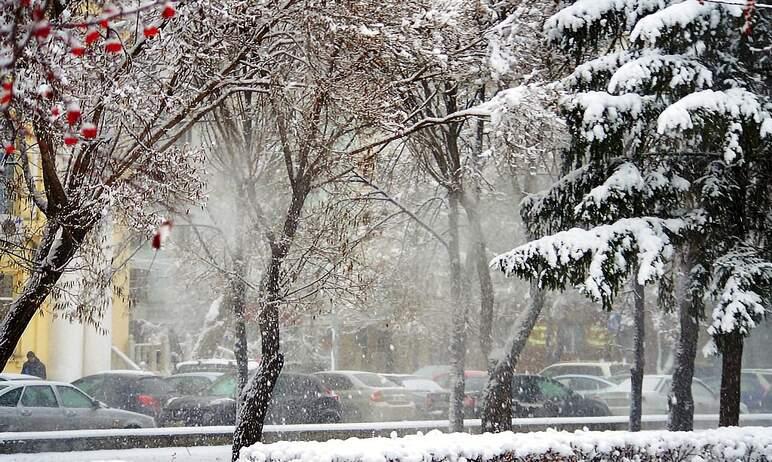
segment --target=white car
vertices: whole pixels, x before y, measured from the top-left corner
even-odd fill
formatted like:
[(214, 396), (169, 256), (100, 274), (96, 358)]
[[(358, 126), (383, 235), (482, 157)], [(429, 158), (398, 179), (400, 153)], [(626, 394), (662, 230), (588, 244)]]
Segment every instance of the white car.
[(553, 364), (543, 369), (539, 375), (551, 378), (568, 375), (581, 375), (607, 378), (625, 375), (629, 376), (632, 365), (628, 364), (615, 362), (595, 361), (597, 362), (565, 362)]
[(155, 427), (154, 419), (145, 415), (118, 409), (112, 409), (87, 395), (71, 384), (59, 382), (38, 380), (17, 380), (0, 383), (0, 432), (23, 431), (46, 431), (119, 428), (144, 428)]
[[(642, 390), (642, 415), (667, 415), (669, 410), (668, 401), (671, 388), (672, 377), (668, 375), (644, 375)], [(606, 403), (612, 415), (623, 416), (628, 416), (631, 400), (631, 380), (627, 379), (616, 386), (597, 393), (593, 397)], [(718, 414), (720, 405), (719, 398), (704, 382), (696, 378), (692, 381), (692, 394), (695, 408), (694, 414)], [(747, 412), (747, 406), (741, 404), (741, 412)]]
[(617, 386), (617, 383), (611, 381), (600, 377), (587, 375), (564, 375), (553, 377), (554, 380), (560, 383), (583, 397), (593, 396), (600, 392)]

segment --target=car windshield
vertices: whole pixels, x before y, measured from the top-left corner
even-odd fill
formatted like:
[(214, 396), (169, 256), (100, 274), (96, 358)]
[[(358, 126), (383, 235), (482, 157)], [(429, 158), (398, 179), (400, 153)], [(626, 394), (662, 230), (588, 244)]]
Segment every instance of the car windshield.
[(402, 386), (408, 389), (414, 390), (427, 391), (439, 391), (443, 390), (441, 386), (435, 382), (430, 380), (422, 379), (407, 379), (402, 381)]
[(205, 394), (212, 396), (227, 397), (231, 397), (235, 396), (236, 384), (236, 377), (232, 375), (224, 375), (216, 380), (207, 390)]
[(397, 387), (397, 384), (377, 374), (371, 373), (357, 373), (352, 375), (365, 385), (369, 387)]

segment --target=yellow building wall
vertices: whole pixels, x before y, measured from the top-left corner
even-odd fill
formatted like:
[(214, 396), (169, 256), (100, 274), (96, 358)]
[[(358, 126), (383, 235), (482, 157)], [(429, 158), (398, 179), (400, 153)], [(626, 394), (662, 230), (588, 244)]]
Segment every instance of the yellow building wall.
[[(48, 363), (50, 348), (49, 341), (53, 320), (48, 298), (27, 327), (18, 344), (11, 359), (7, 362), (4, 372), (20, 372), (28, 351), (34, 351), (44, 364)], [(114, 275), (113, 285), (118, 288), (113, 295), (113, 311), (111, 325), (102, 327), (112, 330), (112, 345), (127, 353), (129, 344), (129, 271), (127, 264)], [(33, 245), (38, 244), (45, 222), (45, 217), (28, 198), (21, 198), (14, 201), (11, 210), (12, 214), (22, 218), (24, 229), (30, 234)], [(0, 273), (13, 277), (14, 295), (15, 300), (28, 276), (26, 270), (13, 263), (6, 255), (0, 257)], [(118, 242), (125, 237), (125, 230), (116, 230), (113, 237), (114, 242)], [(21, 167), (17, 166), (14, 173), (17, 182), (22, 177)], [(35, 175), (34, 162), (32, 172), (37, 178), (38, 187), (42, 187), (42, 179)], [(117, 256), (116, 261), (122, 261), (121, 256)], [(28, 257), (32, 257), (31, 251)]]

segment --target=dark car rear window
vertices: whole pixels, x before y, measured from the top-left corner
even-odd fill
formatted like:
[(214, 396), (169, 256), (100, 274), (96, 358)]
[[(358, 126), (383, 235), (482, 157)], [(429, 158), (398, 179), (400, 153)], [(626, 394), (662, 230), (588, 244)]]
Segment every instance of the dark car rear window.
[(138, 392), (143, 394), (156, 395), (163, 395), (168, 393), (168, 388), (166, 383), (159, 377), (145, 377), (137, 380), (137, 384)]

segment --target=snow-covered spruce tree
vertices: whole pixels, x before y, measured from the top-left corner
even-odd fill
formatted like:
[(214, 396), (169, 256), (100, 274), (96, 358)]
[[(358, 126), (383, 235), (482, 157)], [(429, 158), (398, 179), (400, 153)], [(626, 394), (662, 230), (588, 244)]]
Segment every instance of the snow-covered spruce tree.
[[(683, 277), (678, 281), (681, 330), (672, 391), (670, 429), (691, 430), (694, 415), (691, 389), (698, 323), (707, 294), (716, 300), (710, 332), (724, 356), (724, 377), (722, 385), (722, 424), (735, 423), (739, 402), (739, 357), (743, 338), (763, 314), (764, 293), (769, 289), (769, 142), (764, 139), (772, 135), (768, 81), (769, 24), (765, 7), (755, 13), (750, 7), (692, 0), (669, 2), (658, 0), (579, 0), (553, 16), (544, 26), (550, 41), (579, 60), (592, 55), (564, 81), (571, 94), (561, 104), (572, 134), (571, 145), (563, 155), (565, 174), (550, 190), (525, 200), (521, 214), (534, 232), (551, 234), (496, 258), (495, 262), (503, 272), (536, 279), (543, 286), (560, 289), (571, 283), (610, 309), (615, 294), (630, 274), (643, 286), (666, 274), (666, 266), (674, 255), (673, 237), (684, 238)], [(671, 279), (659, 288), (673, 288)]]

